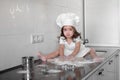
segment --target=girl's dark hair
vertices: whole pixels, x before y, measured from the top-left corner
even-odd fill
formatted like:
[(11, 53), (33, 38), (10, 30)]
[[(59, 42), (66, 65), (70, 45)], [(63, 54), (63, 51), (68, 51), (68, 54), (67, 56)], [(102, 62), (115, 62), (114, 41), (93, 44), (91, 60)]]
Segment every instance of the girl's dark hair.
[[(72, 39), (77, 38), (79, 35), (81, 39), (81, 34), (78, 32), (77, 32), (76, 28), (72, 26), (74, 33), (72, 37)], [(64, 26), (61, 28), (61, 32), (60, 37), (62, 36), (66, 38), (63, 32)]]

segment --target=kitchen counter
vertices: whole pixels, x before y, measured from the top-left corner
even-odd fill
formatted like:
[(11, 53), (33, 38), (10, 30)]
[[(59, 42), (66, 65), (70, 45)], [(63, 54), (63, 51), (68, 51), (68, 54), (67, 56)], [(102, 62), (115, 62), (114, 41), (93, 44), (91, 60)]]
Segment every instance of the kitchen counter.
[(97, 54), (101, 56), (105, 56), (103, 57), (105, 58), (103, 62), (98, 65), (86, 75), (81, 79), (84, 80), (119, 80), (120, 79), (119, 74), (120, 71), (118, 70), (120, 70), (119, 67), (120, 64), (119, 63), (120, 57), (119, 59), (120, 49), (119, 47), (102, 47), (96, 46), (94, 47), (95, 49)]
[(77, 63), (72, 62), (74, 63), (66, 62), (64, 61), (63, 63), (57, 62), (55, 63), (54, 59), (53, 62), (48, 62), (44, 63), (40, 61), (39, 61), (35, 63), (32, 71), (30, 75), (29, 74), (29, 79), (28, 79), (27, 72), (23, 71), (22, 68), (17, 69), (6, 73), (1, 74), (0, 76), (0, 80), (62, 80), (66, 80), (66, 76), (72, 75), (70, 76), (77, 78), (75, 75), (76, 74), (75, 72), (76, 68), (81, 74), (80, 77), (81, 75), (80, 79), (85, 80), (84, 78), (91, 76), (89, 75), (95, 72), (96, 68), (97, 68), (101, 65), (103, 65), (108, 58), (114, 54), (119, 52), (120, 50), (117, 48), (109, 48), (99, 47), (95, 47), (95, 48), (97, 55), (104, 58), (104, 60), (100, 62), (95, 61), (90, 58), (89, 57), (89, 56), (84, 59), (86, 60), (81, 61), (77, 61)]

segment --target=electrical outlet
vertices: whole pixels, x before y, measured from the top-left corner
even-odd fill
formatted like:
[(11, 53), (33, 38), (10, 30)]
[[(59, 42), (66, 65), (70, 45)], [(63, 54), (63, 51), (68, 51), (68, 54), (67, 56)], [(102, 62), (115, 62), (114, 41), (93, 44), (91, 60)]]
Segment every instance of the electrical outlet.
[(43, 34), (32, 34), (31, 37), (31, 42), (32, 44), (41, 43), (44, 41), (44, 37)]

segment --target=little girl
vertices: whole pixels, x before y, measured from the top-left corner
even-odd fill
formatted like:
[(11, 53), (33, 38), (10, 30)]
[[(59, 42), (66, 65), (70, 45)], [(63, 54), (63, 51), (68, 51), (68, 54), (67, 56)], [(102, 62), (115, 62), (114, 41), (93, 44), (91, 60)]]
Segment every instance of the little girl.
[(95, 53), (95, 50), (92, 48), (85, 47), (82, 42), (80, 33), (76, 31), (78, 24), (79, 26), (79, 18), (76, 14), (72, 13), (64, 13), (60, 15), (59, 15), (56, 21), (57, 25), (61, 28), (61, 33), (59, 39), (59, 48), (55, 51), (49, 54), (45, 55), (44, 55), (39, 52), (38, 56), (44, 61), (46, 61), (48, 59), (54, 58), (58, 56), (63, 57), (69, 58), (74, 57), (84, 57), (88, 54), (90, 54), (92, 58), (96, 58), (97, 57)]

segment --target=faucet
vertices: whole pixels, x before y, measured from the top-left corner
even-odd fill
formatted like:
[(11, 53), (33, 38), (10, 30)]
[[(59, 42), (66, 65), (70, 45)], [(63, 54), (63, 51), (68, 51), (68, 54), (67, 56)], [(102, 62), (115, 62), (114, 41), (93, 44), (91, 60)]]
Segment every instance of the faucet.
[(89, 40), (88, 39), (84, 39), (83, 44), (89, 43)]

